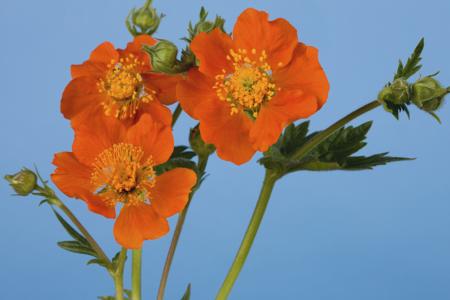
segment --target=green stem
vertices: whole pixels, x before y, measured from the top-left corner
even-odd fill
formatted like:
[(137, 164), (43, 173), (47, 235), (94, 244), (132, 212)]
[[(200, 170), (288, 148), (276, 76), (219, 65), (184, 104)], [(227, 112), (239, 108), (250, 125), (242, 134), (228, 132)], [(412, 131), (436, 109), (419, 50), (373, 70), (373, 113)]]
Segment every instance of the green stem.
[[(260, 225), (274, 186), (280, 175), (271, 170), (267, 169), (263, 185), (261, 190), (260, 195), (248, 227), (232, 265), (216, 297), (216, 300), (226, 300), (246, 260)], [(326, 129), (315, 136), (294, 154), (293, 159), (299, 160), (303, 158), (322, 142), (335, 132), (351, 121), (367, 112), (371, 111), (381, 105), (379, 101), (375, 100), (363, 106), (336, 122)]]
[[(173, 260), (176, 250), (177, 246), (186, 218), (190, 205), (192, 199), (199, 186), (197, 185), (195, 189), (190, 194), (188, 202), (183, 210), (179, 215), (177, 222), (171, 242), (166, 259), (162, 274), (158, 291), (157, 300), (164, 300), (165, 289), (167, 284), (168, 278)], [(200, 157), (197, 165), (199, 170), (200, 175), (204, 173), (207, 165), (208, 160), (208, 156), (204, 157)]]
[(139, 250), (132, 250), (132, 288), (131, 299), (129, 300), (141, 300), (141, 280), (142, 258), (142, 249), (137, 249)]
[(377, 99), (363, 106), (358, 109), (347, 115), (313, 137), (294, 154), (293, 157), (294, 160), (299, 160), (303, 158), (322, 142), (330, 136), (335, 132), (344, 126), (351, 121), (367, 112), (368, 112), (380, 106), (381, 104)]
[(182, 108), (179, 103), (173, 113), (172, 120), (172, 127), (174, 127), (182, 111)]
[(71, 211), (60, 199), (55, 196), (51, 198), (55, 201), (55, 205), (60, 208), (71, 221), (80, 231), (82, 235), (86, 238), (90, 245), (101, 259), (105, 261), (108, 267), (108, 270), (111, 270), (112, 263), (108, 257), (96, 241), (90, 234), (87, 230), (76, 217)]
[(277, 179), (279, 178), (278, 175), (271, 170), (266, 169), (266, 173), (258, 201), (254, 210), (253, 214), (242, 241), (239, 249), (224, 281), (216, 297), (216, 300), (226, 300), (247, 258), (262, 220), (270, 198), (273, 189)]
[(124, 299), (123, 276), (125, 263), (127, 255), (127, 249), (123, 247), (119, 255), (117, 267), (114, 274), (114, 279), (116, 295), (116, 300), (124, 300)]

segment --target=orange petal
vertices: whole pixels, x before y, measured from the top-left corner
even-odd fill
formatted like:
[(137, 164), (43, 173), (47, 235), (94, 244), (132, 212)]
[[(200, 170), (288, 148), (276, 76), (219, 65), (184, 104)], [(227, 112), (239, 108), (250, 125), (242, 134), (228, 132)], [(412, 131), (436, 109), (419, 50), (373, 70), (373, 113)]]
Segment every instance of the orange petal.
[(75, 137), (72, 148), (75, 155), (79, 161), (87, 165), (91, 165), (100, 153), (109, 148), (114, 144), (124, 141), (126, 136), (126, 128), (118, 119), (105, 117), (103, 118), (96, 118), (91, 120), (87, 123), (79, 126), (75, 131)]
[(197, 35), (193, 40), (190, 47), (200, 62), (200, 72), (211, 77), (215, 77), (217, 75), (222, 74), (222, 70), (226, 70), (229, 74), (232, 69), (232, 64), (226, 58), (233, 46), (233, 43), (230, 36), (218, 29), (215, 29), (208, 33), (203, 32)]
[(123, 207), (114, 225), (114, 236), (117, 242), (124, 247), (130, 249), (141, 249), (144, 240), (152, 239), (156, 239), (161, 237), (168, 233), (169, 229), (168, 221), (157, 214), (150, 205), (144, 204), (139, 205), (127, 205)]
[(242, 13), (238, 18), (233, 31), (233, 37), (236, 47), (240, 49), (245, 49), (248, 51), (255, 49), (260, 53), (265, 50), (268, 56), (268, 61), (272, 68), (272, 70), (276, 70), (282, 66), (286, 66), (290, 61), (298, 42), (297, 31), (291, 24), (284, 19), (278, 19), (270, 21), (267, 13), (250, 8)]
[(152, 204), (156, 212), (163, 217), (169, 217), (183, 210), (188, 200), (191, 190), (195, 185), (197, 181), (197, 177), (194, 171), (186, 168), (177, 168), (164, 173), (156, 178), (156, 183), (153, 189), (151, 189), (150, 194)]
[(130, 53), (142, 52), (142, 49), (143, 45), (154, 46), (157, 42), (157, 40), (148, 35), (144, 34), (142, 35), (136, 36), (132, 42), (128, 43), (125, 52)]
[(178, 83), (181, 79), (181, 75), (170, 75), (151, 73), (142, 74), (143, 79), (146, 84), (150, 89), (154, 90), (157, 94), (158, 100), (165, 105), (169, 105), (175, 103), (177, 98), (176, 95), (176, 87)]
[[(217, 150), (217, 154), (220, 158), (234, 163), (240, 165), (250, 160), (256, 151), (253, 148), (249, 140), (249, 132), (252, 125), (252, 121), (247, 116), (242, 113), (230, 115), (230, 109), (223, 103), (219, 103), (213, 104), (208, 107), (205, 107), (200, 116), (200, 132), (203, 139), (206, 143), (215, 145)], [(217, 99), (217, 103), (221, 100)]]
[(301, 90), (294, 91), (281, 91), (265, 106), (261, 110), (250, 132), (250, 138), (254, 148), (262, 152), (267, 151), (270, 146), (276, 143), (282, 132), (285, 127), (296, 120), (302, 118), (306, 118), (315, 113), (319, 109), (318, 104), (315, 98), (304, 94)]
[(85, 165), (79, 162), (71, 152), (63, 152), (61, 153), (57, 153), (54, 158), (53, 163), (57, 168), (51, 176), (52, 180), (59, 189), (67, 196), (84, 200), (87, 204), (90, 210), (109, 218), (115, 218), (115, 211), (113, 207), (105, 204), (100, 198), (92, 193), (93, 188), (90, 183), (91, 169)]
[(92, 52), (89, 59), (90, 61), (95, 62), (106, 64), (106, 65), (110, 63), (114, 60), (114, 61), (118, 61), (119, 57), (119, 54), (114, 47), (110, 42), (104, 42), (95, 49)]
[(136, 119), (139, 120), (140, 116), (144, 114), (149, 114), (152, 118), (153, 120), (166, 126), (171, 126), (172, 118), (172, 114), (170, 110), (166, 107), (157, 101), (152, 101), (149, 103), (145, 103), (140, 107), (137, 116), (136, 114)]
[(107, 69), (107, 65), (103, 63), (99, 63), (88, 61), (87, 61), (82, 64), (76, 65), (72, 65), (71, 68), (71, 74), (72, 78), (87, 76), (98, 78), (102, 77), (105, 73)]
[(61, 111), (66, 119), (71, 119), (84, 110), (91, 106), (99, 106), (102, 101), (103, 97), (99, 92), (97, 87), (95, 78), (91, 77), (79, 77), (72, 80), (66, 87), (63, 93), (61, 103)]
[(306, 94), (316, 97), (320, 107), (325, 103), (328, 96), (329, 88), (329, 84), (326, 75), (319, 62), (318, 55), (318, 50), (314, 47), (298, 44), (291, 62), (287, 67), (274, 72), (273, 77), (277, 86), (283, 89), (300, 89)]
[(128, 129), (126, 141), (135, 145), (143, 147), (146, 157), (151, 156), (155, 165), (158, 165), (167, 161), (172, 153), (174, 146), (174, 140), (171, 128), (170, 126), (166, 126), (160, 123), (155, 122), (148, 114), (143, 114), (137, 123)]
[(177, 96), (184, 111), (194, 118), (198, 120), (199, 118), (199, 110), (201, 106), (206, 105), (211, 101), (218, 101), (216, 94), (212, 88), (214, 83), (211, 79), (204, 75), (195, 68), (192, 68), (188, 73), (187, 77), (178, 84), (177, 89)]

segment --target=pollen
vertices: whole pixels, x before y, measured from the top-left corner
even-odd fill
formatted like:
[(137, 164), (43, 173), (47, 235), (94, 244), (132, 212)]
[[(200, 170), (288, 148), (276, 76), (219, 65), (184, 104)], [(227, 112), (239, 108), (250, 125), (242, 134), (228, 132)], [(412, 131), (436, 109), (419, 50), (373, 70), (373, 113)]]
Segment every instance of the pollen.
[(153, 163), (152, 158), (144, 159), (144, 152), (141, 147), (138, 147), (131, 144), (122, 143), (118, 143), (100, 153), (95, 160), (93, 164), (93, 171), (91, 175), (91, 184), (95, 187), (97, 196), (98, 194), (106, 204), (113, 206), (118, 203), (122, 203), (125, 205), (137, 205), (143, 203), (148, 203), (150, 200), (150, 189), (155, 186), (156, 176)]
[(225, 70), (220, 74), (215, 77), (216, 81), (214, 87), (220, 100), (227, 102), (230, 106), (230, 114), (233, 115), (243, 111), (253, 119), (257, 118), (261, 107), (272, 99), (276, 95), (277, 88), (272, 79), (272, 70), (267, 61), (267, 54), (264, 50), (259, 53), (254, 48), (249, 51), (245, 49), (238, 49), (236, 53), (232, 48), (227, 56), (227, 60), (232, 61), (234, 71), (230, 74)]
[(104, 78), (99, 79), (97, 85), (99, 92), (106, 95), (106, 100), (101, 103), (103, 107), (105, 114), (109, 116), (111, 115), (119, 119), (124, 119), (133, 117), (142, 103), (148, 103), (154, 100), (156, 92), (145, 87), (143, 79), (140, 72), (145, 64), (132, 54), (124, 58), (120, 58), (119, 61), (112, 60), (108, 66), (108, 70)]

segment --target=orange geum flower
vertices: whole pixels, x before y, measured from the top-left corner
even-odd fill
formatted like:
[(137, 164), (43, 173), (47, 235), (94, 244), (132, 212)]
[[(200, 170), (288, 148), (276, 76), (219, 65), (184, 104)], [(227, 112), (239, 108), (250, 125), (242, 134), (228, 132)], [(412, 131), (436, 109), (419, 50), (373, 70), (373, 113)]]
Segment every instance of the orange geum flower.
[(76, 131), (72, 152), (56, 153), (53, 164), (57, 167), (51, 177), (53, 181), (61, 191), (70, 197), (81, 199), (86, 202), (90, 210), (109, 218), (115, 218), (117, 205), (121, 203), (122, 207), (114, 226), (114, 235), (117, 242), (126, 248), (135, 249), (140, 248), (144, 240), (156, 239), (166, 234), (169, 229), (167, 218), (181, 211), (187, 203), (190, 192), (197, 180), (195, 172), (186, 168), (176, 168), (157, 176), (154, 166), (167, 162), (173, 150), (174, 144), (172, 133), (170, 128), (152, 119), (148, 114), (144, 114), (134, 125), (128, 127), (118, 120), (112, 119), (94, 121), (90, 126), (80, 126)]
[(63, 92), (61, 103), (61, 110), (65, 118), (70, 119), (75, 127), (90, 120), (104, 116), (117, 118), (128, 124), (133, 124), (142, 113), (150, 113), (155, 120), (167, 125), (171, 124), (171, 114), (169, 109), (164, 106), (175, 102), (176, 96), (176, 85), (180, 77), (161, 74), (151, 73), (150, 57), (142, 49), (143, 45), (153, 46), (158, 41), (147, 35), (139, 35), (124, 50), (116, 49), (110, 42), (104, 42), (93, 51), (87, 61), (80, 65), (71, 65), (72, 79)]
[(309, 117), (320, 109), (328, 97), (329, 85), (325, 74), (318, 60), (318, 52), (316, 48), (299, 43), (296, 29), (284, 19), (269, 21), (267, 13), (253, 9), (247, 9), (239, 17), (232, 33), (232, 37), (218, 29), (197, 35), (191, 43), (191, 48), (199, 61), (199, 67), (189, 70), (186, 79), (178, 84), (177, 95), (184, 110), (192, 117), (200, 121), (200, 132), (205, 142), (216, 146), (219, 157), (237, 164), (245, 163), (258, 151), (265, 151), (276, 142), (285, 127), (296, 120)]

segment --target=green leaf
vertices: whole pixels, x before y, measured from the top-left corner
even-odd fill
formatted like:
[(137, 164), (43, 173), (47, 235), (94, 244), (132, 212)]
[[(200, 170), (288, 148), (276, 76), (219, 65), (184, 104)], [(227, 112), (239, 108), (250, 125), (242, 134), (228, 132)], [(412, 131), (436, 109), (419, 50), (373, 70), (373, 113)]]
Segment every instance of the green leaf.
[(108, 268), (108, 263), (104, 260), (96, 258), (94, 259), (92, 259), (87, 262), (87, 265), (92, 265), (96, 264), (105, 268)]
[(166, 172), (176, 168), (186, 168), (191, 169), (198, 174), (198, 170), (197, 166), (195, 162), (191, 160), (183, 158), (174, 158), (172, 159), (171, 159), (167, 162), (156, 167), (155, 168), (157, 175), (160, 175)]
[(293, 155), (313, 137), (319, 132), (315, 132), (308, 135), (308, 123), (305, 122), (297, 126), (291, 125), (287, 128), (278, 142), (269, 149), (259, 161), (262, 164), (267, 168), (277, 170), (280, 174), (284, 175), (288, 173), (299, 171), (321, 171), (344, 170), (350, 171), (371, 169), (377, 166), (393, 162), (400, 161), (411, 160), (408, 158), (387, 156), (387, 153), (381, 153), (370, 156), (352, 156), (365, 147), (367, 134), (371, 128), (373, 122), (367, 122), (355, 127), (351, 126), (345, 127), (338, 130), (322, 142), (305, 157), (300, 160), (293, 159)]
[(90, 247), (90, 245), (86, 238), (83, 236), (76, 230), (52, 207), (52, 209), (59, 222), (60, 222), (69, 235), (71, 236), (77, 241), (81, 244), (85, 246)]
[(183, 300), (190, 300), (191, 292), (191, 284), (188, 284), (187, 288), (182, 298), (180, 299)]
[(182, 145), (180, 146), (176, 146), (175, 145), (174, 150), (171, 156), (171, 159), (176, 158), (180, 158), (191, 159), (196, 156), (196, 153), (187, 149), (189, 149), (189, 147)]
[(387, 153), (381, 153), (366, 157), (362, 156), (358, 156), (350, 157), (344, 162), (343, 167), (347, 170), (363, 170), (372, 169), (376, 166), (385, 165), (392, 162), (406, 161), (410, 160), (414, 160), (414, 158), (394, 157), (386, 156), (389, 154)]
[(422, 38), (419, 42), (411, 55), (408, 59), (405, 65), (400, 61), (398, 66), (397, 71), (394, 77), (394, 80), (398, 78), (402, 78), (407, 79), (414, 75), (415, 74), (421, 69), (422, 65), (419, 64), (422, 58), (421, 59), (421, 54), (423, 50), (424, 46), (424, 38)]
[(77, 241), (61, 241), (63, 242), (58, 242), (57, 245), (63, 249), (74, 253), (89, 255), (95, 257), (97, 256), (96, 252), (89, 246), (87, 246)]

